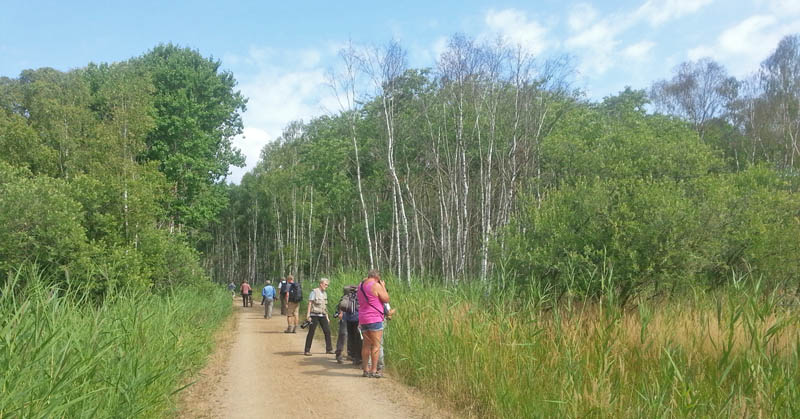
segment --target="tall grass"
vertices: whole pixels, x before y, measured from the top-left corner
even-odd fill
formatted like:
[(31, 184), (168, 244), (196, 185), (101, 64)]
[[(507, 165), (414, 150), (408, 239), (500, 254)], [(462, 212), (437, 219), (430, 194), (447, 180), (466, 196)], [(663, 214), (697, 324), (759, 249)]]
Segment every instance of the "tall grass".
[[(547, 290), (527, 289), (525, 298), (513, 291), (488, 293), (482, 286), (441, 287), (401, 286), (390, 284), (393, 305), (399, 312), (386, 328), (387, 369), (410, 384), (451, 403), (464, 414), (477, 417), (798, 417), (800, 411), (800, 330), (794, 299), (787, 299), (776, 292), (765, 292), (756, 284), (734, 286), (716, 293), (695, 292), (671, 301), (636, 301), (623, 311), (609, 298), (591, 302), (565, 298), (557, 305)], [(358, 283), (362, 276), (344, 274), (333, 277), (329, 300), (335, 305), (344, 283)]]
[(33, 267), (22, 270), (3, 287), (0, 299), (0, 396), (0, 417), (156, 417), (169, 415), (176, 395), (186, 374), (199, 368), (212, 348), (214, 331), (231, 311), (230, 294), (219, 288), (211, 286), (177, 290), (166, 296), (140, 292), (121, 292), (108, 298), (103, 303), (90, 302), (79, 289), (59, 290), (48, 286), (47, 278)]

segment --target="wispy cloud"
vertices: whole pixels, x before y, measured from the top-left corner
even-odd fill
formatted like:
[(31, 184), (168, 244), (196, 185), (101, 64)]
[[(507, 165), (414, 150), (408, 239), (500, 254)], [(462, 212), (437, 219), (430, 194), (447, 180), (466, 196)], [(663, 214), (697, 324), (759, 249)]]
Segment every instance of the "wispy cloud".
[(242, 151), (246, 158), (246, 168), (233, 168), (229, 181), (239, 182), (244, 173), (253, 168), (258, 161), (261, 149), (269, 142), (275, 140), (290, 121), (301, 119), (308, 120), (315, 116), (334, 111), (339, 108), (327, 83), (326, 72), (322, 62), (331, 55), (328, 49), (322, 50), (311, 49), (292, 51), (281, 51), (271, 48), (251, 48), (246, 56), (225, 55), (225, 62), (232, 67), (246, 67), (258, 69), (249, 77), (241, 81), (239, 88), (248, 99), (247, 111), (242, 115), (245, 127), (244, 134), (234, 139), (233, 144)]
[(613, 66), (619, 44), (618, 35), (627, 27), (615, 19), (607, 18), (593, 22), (582, 30), (578, 31), (566, 40), (565, 45), (575, 53), (580, 59), (578, 70), (583, 76), (603, 74)]
[(768, 8), (772, 13), (783, 16), (795, 16), (800, 15), (800, 3), (796, 0), (762, 0), (759, 2), (765, 3)]
[(734, 75), (743, 76), (757, 69), (759, 65), (774, 49), (782, 37), (800, 31), (800, 19), (790, 20), (783, 23), (776, 15), (754, 15), (724, 30), (712, 45), (700, 45), (688, 51), (688, 58), (694, 60), (707, 56), (723, 63)]
[(655, 45), (655, 43), (650, 41), (642, 41), (627, 47), (622, 51), (622, 55), (630, 59), (637, 60), (641, 60), (648, 56), (648, 55)]
[(713, 0), (648, 0), (633, 13), (632, 17), (636, 20), (642, 19), (648, 22), (652, 26), (659, 26), (671, 20), (685, 16), (694, 13), (713, 2)]
[(642, 24), (647, 24), (654, 27), (699, 11), (714, 0), (648, 0), (633, 11), (619, 11), (601, 16), (594, 7), (586, 3), (579, 3), (570, 10), (567, 21), (568, 29), (572, 32), (564, 44), (579, 58), (579, 70), (583, 76), (600, 76), (612, 69), (617, 63), (627, 59), (645, 60), (655, 44), (645, 40), (622, 48), (623, 43), (620, 39), (628, 31)]
[(598, 16), (598, 12), (590, 4), (584, 3), (580, 3), (573, 7), (569, 12), (567, 22), (570, 29), (574, 31), (579, 31), (584, 29), (596, 20)]
[(547, 27), (535, 20), (529, 19), (525, 12), (514, 9), (495, 10), (493, 9), (487, 12), (485, 19), (485, 23), (492, 32), (499, 34), (511, 42), (519, 45), (536, 55), (540, 54), (551, 46), (551, 41), (548, 40), (548, 31)]

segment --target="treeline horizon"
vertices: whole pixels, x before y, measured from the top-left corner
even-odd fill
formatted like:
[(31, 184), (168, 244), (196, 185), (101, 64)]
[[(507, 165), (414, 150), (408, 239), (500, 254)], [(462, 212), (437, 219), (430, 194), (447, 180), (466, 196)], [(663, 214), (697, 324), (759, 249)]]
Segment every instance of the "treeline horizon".
[(0, 272), (5, 282), (25, 266), (38, 265), (55, 284), (68, 288), (76, 285), (100, 297), (111, 290), (126, 288), (166, 290), (174, 286), (197, 283), (208, 279), (195, 246), (203, 229), (228, 202), (223, 182), (230, 165), (243, 165), (242, 153), (231, 147), (231, 139), (242, 132), (241, 114), (247, 102), (236, 89), (233, 75), (220, 69), (220, 61), (204, 57), (196, 50), (163, 43), (140, 56), (110, 64), (100, 63), (64, 72), (48, 68), (25, 70), (16, 78), (0, 77)]
[(572, 70), (563, 58), (540, 61), (519, 49), (501, 44), (486, 44), (455, 34), (433, 68), (408, 68), (403, 47), (393, 42), (377, 48), (347, 47), (341, 51), (339, 71), (329, 80), (342, 106), (338, 113), (289, 124), (278, 140), (263, 147), (259, 164), (236, 185), (227, 186), (231, 205), (224, 209), (201, 245), (205, 265), (221, 283), (243, 277), (255, 282), (292, 273), (305, 279), (335, 270), (379, 268), (409, 284), (415, 278), (437, 278), (450, 284), (479, 279), (494, 288), (515, 284), (596, 297), (612, 290), (622, 303), (639, 292), (670, 293), (696, 285), (711, 288), (745, 278), (792, 287), (798, 271), (797, 166), (800, 113), (800, 36), (786, 36), (754, 74), (741, 80), (729, 76), (723, 66), (709, 59), (680, 64), (668, 80), (656, 80), (647, 89), (629, 89), (594, 103), (570, 85)]
[(99, 294), (119, 284), (163, 288), (209, 276), (219, 282), (276, 278), (293, 272), (300, 280), (335, 270), (378, 268), (408, 283), (421, 277), (453, 284), (477, 279), (493, 287), (534, 285), (594, 297), (612, 288), (623, 302), (640, 291), (672, 292), (686, 285), (717, 286), (746, 276), (788, 286), (798, 269), (796, 204), (800, 79), (799, 36), (786, 36), (753, 75), (738, 81), (711, 59), (682, 63), (670, 79), (654, 81), (648, 89), (628, 89), (595, 103), (571, 86), (572, 68), (563, 57), (539, 61), (518, 47), (480, 42), (455, 34), (434, 68), (408, 69), (403, 48), (394, 42), (375, 48), (349, 47), (341, 51), (341, 64), (330, 82), (342, 105), (338, 114), (290, 123), (278, 140), (265, 146), (257, 167), (245, 175), (240, 185), (224, 184), (230, 165), (243, 165), (243, 157), (230, 141), (243, 130), (241, 115), (247, 105), (232, 74), (221, 70), (221, 63), (188, 48), (165, 44), (124, 62), (90, 65), (65, 72), (45, 68), (23, 71), (18, 78), (0, 77), (0, 271), (9, 273), (25, 262), (42, 265), (64, 283), (74, 279), (92, 284)]

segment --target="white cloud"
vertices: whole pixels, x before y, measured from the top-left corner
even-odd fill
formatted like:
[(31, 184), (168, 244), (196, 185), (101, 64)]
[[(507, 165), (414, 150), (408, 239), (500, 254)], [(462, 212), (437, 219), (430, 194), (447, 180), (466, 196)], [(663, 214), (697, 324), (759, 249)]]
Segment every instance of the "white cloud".
[[(768, 39), (776, 36), (768, 31), (775, 26), (777, 20), (774, 16), (764, 15), (759, 15), (748, 18), (735, 26), (725, 30), (718, 39), (718, 44), (721, 49), (728, 54), (751, 55), (756, 52), (764, 51), (766, 47), (771, 47), (777, 43), (777, 39)], [(762, 43), (765, 41), (769, 42), (766, 44)]]
[(690, 49), (687, 54), (688, 58), (693, 61), (696, 61), (706, 57), (714, 57), (716, 53), (714, 49), (708, 46), (702, 45), (697, 47)]
[(571, 11), (570, 9), (568, 20), (567, 20), (569, 28), (574, 31), (578, 31), (583, 29), (596, 20), (598, 15), (596, 10), (589, 4), (585, 3), (579, 3)]
[(800, 15), (800, 1), (794, 0), (767, 0), (763, 1), (771, 12), (783, 16), (793, 16)]
[(785, 36), (800, 31), (800, 19), (781, 23), (778, 17), (771, 15), (754, 15), (723, 31), (713, 45), (701, 45), (692, 49), (688, 53), (688, 57), (693, 60), (706, 56), (710, 57), (722, 63), (730, 70), (732, 74), (740, 77), (755, 71), (763, 60), (774, 51), (779, 41)]
[(245, 57), (230, 55), (226, 56), (226, 64), (231, 64), (232, 68), (240, 67), (254, 69), (253, 75), (241, 81), (239, 88), (244, 96), (248, 98), (247, 109), (243, 115), (244, 133), (233, 140), (233, 145), (241, 150), (246, 158), (246, 166), (243, 170), (235, 167), (227, 180), (238, 183), (245, 172), (251, 170), (258, 161), (262, 147), (277, 138), (290, 121), (301, 119), (308, 120), (316, 116), (338, 109), (338, 105), (328, 85), (322, 62), (328, 51), (308, 50), (284, 52), (269, 48), (259, 48), (253, 47)]
[(431, 48), (434, 59), (430, 62), (434, 62), (444, 53), (448, 46), (448, 38), (443, 36), (438, 38), (433, 44)]
[(513, 43), (518, 44), (530, 51), (533, 55), (538, 55), (550, 46), (547, 37), (548, 28), (534, 20), (529, 20), (526, 13), (515, 9), (506, 9), (497, 11), (492, 9), (488, 11), (486, 16), (485, 21), (489, 29), (501, 35)]
[(610, 69), (614, 63), (614, 54), (616, 49), (620, 42), (616, 38), (618, 34), (622, 31), (622, 26), (613, 24), (610, 20), (603, 20), (593, 24), (584, 30), (567, 39), (565, 45), (569, 48), (577, 50), (581, 61), (578, 67), (579, 72), (585, 75), (599, 75), (604, 73)]
[(633, 14), (634, 20), (643, 19), (649, 22), (653, 26), (658, 26), (670, 20), (694, 13), (703, 7), (711, 3), (714, 0), (648, 0)]
[(257, 164), (260, 152), (264, 145), (273, 140), (276, 136), (269, 133), (260, 128), (250, 127), (245, 127), (242, 135), (236, 137), (233, 141), (233, 145), (241, 150), (246, 159), (245, 164), (246, 166), (242, 168), (236, 167), (231, 167), (231, 173), (228, 178), (228, 181), (239, 183), (244, 174), (253, 168)]
[(622, 55), (630, 59), (635, 60), (641, 60), (647, 57), (649, 53), (655, 45), (655, 43), (650, 41), (642, 41), (635, 44), (629, 46), (622, 51)]
[(439, 59), (441, 55), (447, 48), (449, 37), (441, 36), (431, 42), (425, 43), (412, 43), (407, 50), (409, 61), (410, 67), (423, 68), (429, 67)]

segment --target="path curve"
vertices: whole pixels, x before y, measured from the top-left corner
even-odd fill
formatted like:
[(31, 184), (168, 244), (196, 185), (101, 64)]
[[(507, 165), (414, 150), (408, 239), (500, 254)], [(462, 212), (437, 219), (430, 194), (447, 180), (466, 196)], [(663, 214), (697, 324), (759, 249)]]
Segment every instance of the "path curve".
[[(311, 358), (302, 354), (307, 331), (298, 328), (296, 334), (286, 334), (286, 317), (279, 314), (264, 320), (262, 306), (242, 308), (239, 300), (234, 300), (234, 315), (227, 328), (218, 338), (217, 348), (206, 367), (194, 378), (196, 382), (185, 391), (179, 403), (178, 418), (322, 418), (328, 419), (347, 418), (448, 418), (453, 416), (436, 406), (432, 400), (388, 377), (379, 379), (361, 377), (361, 370), (347, 364), (337, 364), (333, 355), (325, 355), (324, 340), (314, 339)], [(276, 304), (276, 313), (281, 312)], [(317, 334), (323, 334), (319, 328)]]

